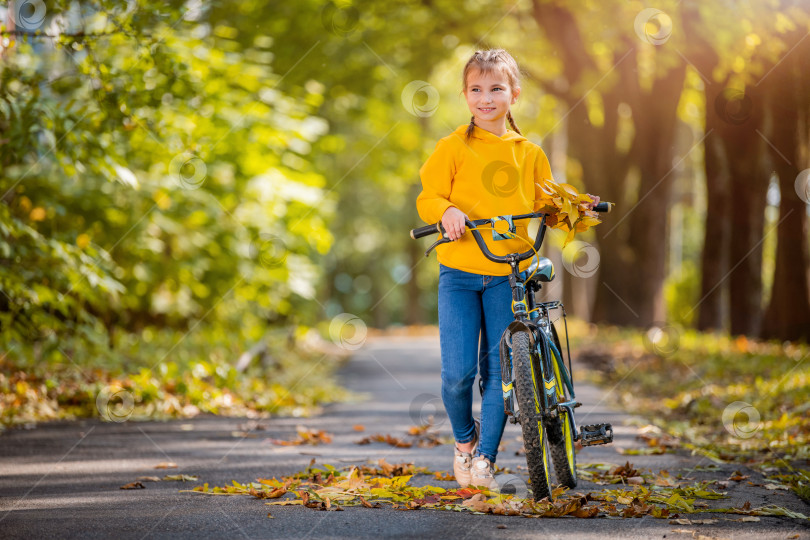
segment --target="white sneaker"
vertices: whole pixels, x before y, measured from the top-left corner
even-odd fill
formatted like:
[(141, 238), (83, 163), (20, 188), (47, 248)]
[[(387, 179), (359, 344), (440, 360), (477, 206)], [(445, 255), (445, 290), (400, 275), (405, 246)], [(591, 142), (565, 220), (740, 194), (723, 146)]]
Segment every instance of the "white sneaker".
[(480, 425), (479, 421), (474, 419), (475, 425), (475, 430), (473, 442), (473, 449), (469, 452), (462, 452), (454, 444), (454, 463), (453, 465), (454, 475), (460, 487), (464, 488), (470, 484), (471, 478), (471, 468), (474, 454), (477, 450), (480, 436)]
[(476, 486), (482, 486), (492, 490), (497, 489), (499, 487), (494, 477), (493, 467), (489, 459), (483, 456), (477, 456), (472, 460), (471, 471), (471, 477), (470, 484)]

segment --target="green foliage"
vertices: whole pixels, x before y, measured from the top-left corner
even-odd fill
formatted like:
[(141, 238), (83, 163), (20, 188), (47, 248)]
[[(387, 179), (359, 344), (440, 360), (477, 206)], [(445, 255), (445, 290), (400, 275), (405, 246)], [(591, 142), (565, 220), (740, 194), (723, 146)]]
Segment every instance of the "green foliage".
[(700, 285), (700, 275), (698, 267), (692, 261), (686, 261), (673, 273), (669, 275), (664, 285), (664, 292), (667, 308), (667, 321), (687, 327), (691, 326), (697, 317), (697, 311), (694, 307), (699, 299)]
[[(7, 318), (32, 318), (41, 310), (61, 313), (65, 321), (49, 320), (48, 331), (74, 335), (83, 321), (103, 320), (108, 331), (117, 323), (127, 331), (158, 321), (180, 328), (199, 318), (242, 323), (240, 311), (254, 312), (257, 320), (289, 315), (294, 292), (306, 297), (308, 287), (289, 270), (294, 267), (301, 276), (317, 274), (311, 255), (327, 252), (332, 240), (326, 225), (331, 210), (322, 190), (325, 180), (314, 171), (307, 157), (311, 144), (326, 131), (325, 122), (311, 114), (313, 100), (293, 100), (274, 88), (280, 77), (272, 70), (269, 36), (246, 48), (230, 38), (226, 28), (184, 20), (182, 9), (154, 3), (132, 13), (100, 4), (69, 7), (66, 13), (84, 17), (83, 24), (65, 28), (59, 39), (16, 42), (5, 52), (0, 93), (0, 122), (10, 143), (1, 146), (2, 174), (3, 274)], [(80, 31), (96, 37), (68, 37)]]
[[(165, 373), (155, 381), (137, 369), (155, 359), (148, 346), (132, 347), (149, 331), (162, 343), (175, 343), (184, 362), (161, 364), (165, 370), (185, 369), (194, 359), (207, 363), (207, 346), (228, 342), (227, 354), (205, 369), (220, 370), (276, 326), (294, 323), (296, 308), (309, 305), (320, 270), (314, 259), (329, 251), (333, 238), (327, 227), (335, 205), (310, 157), (312, 145), (328, 131), (327, 123), (313, 112), (322, 99), (323, 85), (311, 84), (293, 98), (278, 87), (284, 77), (274, 70), (273, 37), (257, 33), (248, 44), (237, 39), (227, 21), (209, 22), (209, 10), (182, 4), (146, 1), (133, 4), (98, 2), (47, 5), (47, 35), (10, 36), (9, 46), (1, 50), (3, 63), (0, 78), (0, 195), (0, 326), (0, 349), (11, 370), (24, 365), (37, 366), (36, 381), (52, 380), (53, 388), (73, 387), (77, 411), (87, 413), (90, 394), (116, 373), (130, 383), (135, 397), (149, 404), (162, 387), (174, 380), (203, 411), (218, 407), (216, 387), (245, 392), (260, 410), (275, 410), (283, 374), (263, 386), (250, 379), (219, 378), (204, 384)], [(87, 364), (104, 366), (94, 386), (59, 369), (58, 349), (76, 351)], [(46, 392), (39, 392), (56, 412), (30, 415), (44, 418), (74, 413)], [(292, 401), (311, 404), (325, 397), (298, 389)], [(21, 410), (14, 404), (4, 411), (7, 419)], [(203, 395), (213, 400), (209, 409), (202, 406)]]

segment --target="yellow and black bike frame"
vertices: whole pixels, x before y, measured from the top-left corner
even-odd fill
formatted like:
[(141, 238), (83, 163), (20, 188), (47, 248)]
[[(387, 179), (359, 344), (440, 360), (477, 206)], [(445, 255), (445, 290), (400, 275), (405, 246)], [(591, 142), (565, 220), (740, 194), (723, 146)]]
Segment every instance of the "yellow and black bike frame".
[[(514, 385), (511, 349), (511, 337), (513, 333), (523, 331), (529, 333), (532, 350), (532, 369), (533, 385), (537, 389), (540, 420), (546, 417), (555, 418), (562, 412), (568, 412), (565, 417), (576, 440), (579, 436), (574, 419), (573, 409), (579, 405), (575, 398), (573, 383), (570, 373), (570, 349), (566, 350), (568, 354), (569, 370), (565, 367), (557, 331), (550, 319), (549, 311), (561, 308), (566, 332), (566, 344), (568, 345), (567, 321), (564, 306), (560, 301), (536, 303), (534, 294), (542, 285), (531, 280), (524, 284), (515, 271), (510, 277), (510, 283), (513, 293), (512, 305), (515, 321), (508, 326), (501, 339), (502, 385), (505, 411), (513, 424), (522, 420), (518, 415), (532, 414), (528, 411), (521, 411), (516, 415), (514, 409)], [(558, 381), (558, 376), (567, 392), (567, 400), (562, 401), (558, 399)]]

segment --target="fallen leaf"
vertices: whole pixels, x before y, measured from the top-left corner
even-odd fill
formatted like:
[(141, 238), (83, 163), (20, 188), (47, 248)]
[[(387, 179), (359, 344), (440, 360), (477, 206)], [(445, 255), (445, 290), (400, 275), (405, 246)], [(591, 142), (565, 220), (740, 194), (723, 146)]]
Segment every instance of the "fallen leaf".
[(121, 488), (120, 489), (126, 490), (139, 489), (145, 489), (145, 486), (140, 482), (132, 482), (119, 487)]
[(749, 478), (749, 476), (745, 475), (743, 475), (739, 470), (732, 473), (732, 475), (727, 480), (740, 482)]
[(282, 496), (287, 493), (287, 490), (283, 487), (277, 488), (270, 491), (262, 490), (257, 490), (253, 488), (248, 490), (248, 494), (260, 499), (273, 499), (278, 498)]
[(373, 505), (367, 501), (364, 497), (360, 496), (359, 499), (362, 505), (363, 506), (367, 508), (381, 508), (381, 505), (378, 503), (373, 504)]
[(493, 505), (485, 501), (474, 497), (463, 502), (462, 505), (471, 509), (478, 512), (488, 513), (492, 511)]
[(384, 435), (380, 434), (376, 434), (357, 441), (356, 444), (361, 445), (369, 444), (372, 442), (384, 442), (394, 447), (403, 448), (411, 448), (413, 444), (394, 437), (389, 434)]
[(662, 447), (653, 447), (649, 448), (630, 448), (626, 449), (622, 448), (617, 448), (617, 450), (620, 454), (627, 455), (658, 455), (666, 453), (666, 448)]
[(365, 430), (365, 427), (362, 425), (358, 424), (353, 426), (354, 431), (361, 432)]
[(158, 477), (152, 476), (142, 476), (137, 478), (138, 481), (156, 482), (160, 482), (162, 480)]
[(572, 513), (575, 517), (582, 518), (589, 518), (596, 517), (599, 512), (599, 508), (596, 506), (583, 506)]
[(309, 429), (303, 426), (297, 426), (297, 438), (289, 440), (270, 438), (265, 439), (266, 441), (279, 446), (297, 446), (307, 444), (311, 445), (328, 444), (332, 442), (332, 435), (323, 430)]
[(177, 468), (177, 464), (173, 462), (162, 462), (153, 467), (156, 469), (164, 469)]
[(163, 481), (182, 481), (184, 482), (189, 481), (198, 481), (200, 477), (196, 476), (181, 474), (178, 475), (168, 475), (164, 476)]

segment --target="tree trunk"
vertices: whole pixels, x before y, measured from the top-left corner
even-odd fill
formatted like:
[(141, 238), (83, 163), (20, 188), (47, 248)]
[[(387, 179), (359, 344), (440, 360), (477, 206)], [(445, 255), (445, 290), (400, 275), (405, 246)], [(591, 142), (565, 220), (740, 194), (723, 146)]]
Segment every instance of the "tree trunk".
[(718, 104), (723, 105), (723, 92), (728, 83), (728, 75), (720, 82), (710, 78), (720, 62), (720, 58), (712, 43), (705, 38), (713, 33), (701, 16), (696, 3), (681, 4), (683, 26), (690, 46), (687, 55), (704, 81), (705, 110), (704, 167), (707, 194), (703, 249), (701, 255), (701, 278), (700, 299), (694, 309), (698, 309), (697, 326), (699, 330), (724, 330), (727, 324), (728, 306), (728, 283), (726, 279), (729, 267), (729, 248), (731, 233), (731, 216), (732, 208), (729, 160), (723, 140), (724, 119), (719, 115), (725, 108), (718, 109)]
[(725, 326), (725, 303), (727, 284), (724, 280), (729, 267), (729, 242), (731, 234), (731, 202), (730, 179), (727, 154), (721, 136), (717, 131), (722, 121), (717, 114), (714, 105), (723, 87), (716, 83), (706, 85), (705, 91), (706, 103), (705, 119), (707, 136), (704, 140), (704, 164), (706, 181), (707, 201), (703, 250), (701, 256), (701, 284), (697, 328), (702, 331), (711, 330), (723, 330)]
[[(718, 113), (717, 105), (728, 82), (727, 76), (722, 82), (705, 81), (705, 112), (704, 167), (707, 193), (703, 248), (701, 256), (701, 284), (697, 328), (703, 331), (712, 330), (721, 331), (726, 328), (728, 285), (725, 279), (729, 268), (729, 247), (731, 235), (731, 224), (732, 202), (731, 198), (729, 160), (722, 137), (724, 121)], [(702, 54), (695, 54), (696, 67), (703, 74), (711, 74), (719, 63), (719, 56), (705, 41), (701, 41)]]
[[(801, 67), (801, 60), (810, 56), (810, 47), (803, 46), (795, 50), (776, 67), (766, 81), (767, 105), (773, 121), (770, 140), (776, 150), (772, 150), (772, 160), (779, 179), (780, 193), (780, 210), (777, 228), (777, 243), (772, 295), (762, 327), (762, 337), (770, 339), (810, 341), (810, 294), (808, 284), (810, 272), (810, 259), (807, 240), (808, 226), (806, 202), (799, 197), (795, 183), (801, 169), (808, 166), (808, 118), (810, 114), (810, 80)], [(800, 186), (799, 190), (807, 194), (807, 185)]]
[(590, 124), (586, 108), (581, 104), (569, 113), (568, 128), (571, 135), (569, 146), (571, 155), (578, 159), (582, 166), (585, 185), (590, 193), (598, 194), (603, 200), (618, 203), (613, 213), (603, 217), (603, 223), (595, 228), (600, 257), (598, 274), (589, 279), (598, 279), (591, 317), (592, 321), (623, 325), (635, 323), (635, 313), (616, 297), (618, 291), (626, 291), (631, 285), (626, 269), (632, 264), (633, 255), (626, 243), (626, 230), (622, 219), (628, 210), (622, 203), (627, 177), (627, 156), (616, 151), (616, 121), (618, 102), (605, 94), (603, 100), (605, 107), (605, 125), (600, 128)]
[(633, 114), (641, 175), (639, 190), (639, 200), (631, 210), (629, 244), (636, 262), (627, 270), (633, 278), (634, 287), (626, 291), (624, 299), (637, 313), (636, 325), (645, 326), (664, 321), (665, 313), (663, 286), (666, 275), (666, 262), (668, 239), (668, 213), (674, 176), (673, 159), (675, 155), (675, 131), (677, 116), (677, 108), (685, 77), (685, 63), (680, 63), (654, 82), (651, 91), (643, 94), (634, 106)]
[(744, 93), (729, 93), (728, 107), (721, 107), (725, 112), (723, 126), (717, 129), (722, 138), (728, 158), (732, 199), (730, 246), (729, 252), (731, 269), (728, 275), (729, 288), (730, 330), (732, 334), (759, 335), (762, 312), (762, 244), (764, 236), (764, 213), (770, 173), (766, 144), (761, 134), (764, 127), (764, 100), (761, 92), (754, 87), (748, 86)]

